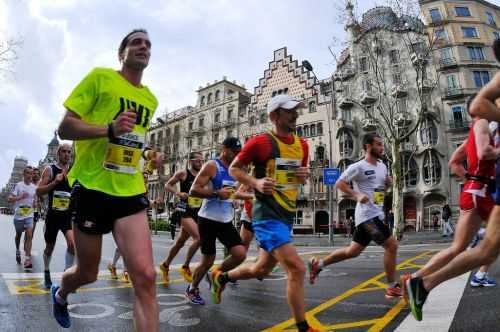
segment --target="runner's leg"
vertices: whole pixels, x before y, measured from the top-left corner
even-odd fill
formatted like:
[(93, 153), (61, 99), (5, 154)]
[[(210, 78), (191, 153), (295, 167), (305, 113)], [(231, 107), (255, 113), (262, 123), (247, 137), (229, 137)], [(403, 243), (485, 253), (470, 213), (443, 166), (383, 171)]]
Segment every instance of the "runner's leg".
[(182, 218), (181, 221), (183, 229), (187, 232), (192, 239), (192, 243), (188, 249), (186, 256), (185, 263), (184, 261), (184, 266), (188, 267), (193, 257), (198, 249), (200, 245), (200, 238), (198, 228), (198, 226), (195, 221), (191, 218)]
[(67, 230), (64, 234), (66, 240), (67, 248), (65, 258), (65, 269), (67, 269), (73, 265), (74, 263), (75, 252), (74, 245), (74, 234), (72, 228), (71, 230)]
[(468, 211), (461, 211), (460, 217), (457, 226), (456, 233), (451, 246), (441, 251), (432, 257), (425, 265), (425, 266), (413, 274), (412, 277), (422, 277), (430, 274), (438, 270), (450, 262), (455, 257), (465, 250), (480, 227), (482, 222), (480, 216), (477, 214), (475, 209)]
[(488, 221), (485, 237), (478, 246), (470, 250), (464, 251), (441, 269), (423, 278), (424, 285), (425, 289), (430, 290), (445, 281), (460, 275), (482, 265), (488, 265), (494, 263), (500, 252), (500, 206), (496, 205), (492, 211)]
[(73, 291), (86, 284), (91, 283), (97, 280), (99, 262), (101, 257), (102, 235), (92, 235), (84, 233), (76, 226), (74, 229), (74, 236), (76, 252), (76, 264), (71, 267), (64, 272), (62, 277), (61, 286), (58, 293), (63, 299), (66, 299), (68, 294)]
[(387, 280), (391, 285), (396, 279), (396, 262), (398, 246), (398, 242), (391, 236), (385, 241), (383, 245), (384, 251), (384, 269), (386, 273)]
[(138, 331), (158, 331), (159, 325), (159, 313), (158, 304), (156, 296), (156, 272), (154, 267), (152, 249), (152, 243), (147, 218), (146, 209), (133, 215), (121, 218), (115, 221), (113, 233), (117, 245), (122, 255), (133, 285), (135, 291), (136, 299), (134, 305), (134, 322)]

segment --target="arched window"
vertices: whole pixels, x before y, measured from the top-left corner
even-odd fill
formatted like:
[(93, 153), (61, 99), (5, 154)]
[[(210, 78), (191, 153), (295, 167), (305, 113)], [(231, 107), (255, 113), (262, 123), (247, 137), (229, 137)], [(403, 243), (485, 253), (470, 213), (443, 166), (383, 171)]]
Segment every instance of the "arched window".
[(200, 104), (202, 107), (205, 103), (205, 96), (201, 96), (200, 103)]
[(323, 134), (323, 125), (321, 122), (317, 124), (317, 134), (318, 136), (322, 136)]
[(219, 101), (220, 97), (220, 91), (218, 90), (216, 90), (215, 95), (215, 101)]
[(304, 137), (310, 137), (310, 130), (308, 125), (305, 125), (303, 128)]
[(308, 107), (309, 105), (309, 112), (311, 113), (316, 112), (316, 105), (314, 101), (310, 101)]
[(249, 125), (251, 126), (255, 126), (256, 124), (256, 120), (255, 116), (252, 115), (249, 120)]
[(427, 150), (425, 154), (423, 166), (423, 175), (425, 184), (430, 186), (435, 185), (439, 183), (441, 179), (441, 165), (438, 157), (435, 151), (431, 150)]
[(352, 155), (354, 147), (354, 143), (352, 138), (348, 131), (344, 130), (341, 135), (339, 141), (339, 152), (341, 157), (348, 157)]
[(209, 93), (207, 99), (207, 104), (211, 104), (212, 100), (212, 93)]
[(417, 185), (418, 179), (418, 166), (415, 160), (411, 155), (410, 153), (404, 153), (402, 156), (401, 162), (401, 166), (402, 174), (404, 178), (404, 183), (405, 187), (413, 187)]
[(315, 124), (311, 124), (310, 128), (311, 134), (312, 137), (316, 136), (316, 126)]
[(422, 123), (420, 131), (420, 136), (422, 144), (428, 146), (432, 146), (437, 144), (438, 140), (438, 132), (437, 128), (434, 123), (431, 119), (427, 119), (422, 122)]
[(324, 161), (325, 157), (325, 148), (322, 146), (318, 146), (316, 149), (316, 160), (323, 161)]

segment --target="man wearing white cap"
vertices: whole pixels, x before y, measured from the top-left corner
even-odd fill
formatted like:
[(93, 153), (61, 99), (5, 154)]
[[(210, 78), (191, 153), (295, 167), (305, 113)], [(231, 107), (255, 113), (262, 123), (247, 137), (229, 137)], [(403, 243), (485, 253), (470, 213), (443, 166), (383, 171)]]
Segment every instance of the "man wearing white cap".
[[(288, 274), (287, 297), (289, 306), (299, 331), (315, 331), (308, 324), (305, 318), (304, 299), (304, 277), (306, 269), (304, 263), (291, 243), (291, 232), (296, 209), (296, 203), (299, 186), (305, 183), (309, 175), (309, 171), (307, 167), (308, 157), (308, 146), (306, 141), (294, 134), (298, 115), (298, 109), (305, 107), (303, 103), (293, 99), (287, 95), (278, 95), (271, 99), (266, 110), (273, 125), (273, 130), (253, 138), (246, 143), (240, 153), (230, 166), (230, 174), (239, 182), (255, 189), (255, 201), (252, 212), (253, 216), (252, 224), (260, 249), (258, 260), (254, 264), (242, 266), (226, 273), (221, 273), (213, 278), (214, 286), (220, 294), (227, 282), (243, 279), (261, 278), (269, 274), (278, 262)], [(248, 174), (246, 170), (251, 163), (256, 168), (252, 175)]]

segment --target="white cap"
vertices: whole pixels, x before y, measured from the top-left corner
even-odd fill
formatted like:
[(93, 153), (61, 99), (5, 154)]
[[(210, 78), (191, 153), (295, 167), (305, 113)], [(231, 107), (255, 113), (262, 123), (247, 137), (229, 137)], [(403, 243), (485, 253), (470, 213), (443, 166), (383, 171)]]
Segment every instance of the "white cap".
[(284, 94), (280, 95), (277, 95), (270, 100), (267, 107), (267, 113), (269, 114), (276, 110), (281, 108), (282, 109), (291, 110), (300, 107), (305, 107), (305, 104), (302, 102), (294, 99), (288, 95), (282, 95)]

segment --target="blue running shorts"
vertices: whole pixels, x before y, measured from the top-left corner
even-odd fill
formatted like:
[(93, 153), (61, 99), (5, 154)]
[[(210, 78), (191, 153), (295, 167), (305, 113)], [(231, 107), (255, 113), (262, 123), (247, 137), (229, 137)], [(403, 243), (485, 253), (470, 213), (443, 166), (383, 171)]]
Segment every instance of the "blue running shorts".
[(263, 220), (259, 221), (253, 221), (252, 225), (255, 235), (260, 247), (266, 251), (271, 252), (275, 249), (283, 245), (291, 242), (292, 238), (291, 233), (293, 225), (292, 224), (288, 224), (279, 220)]

